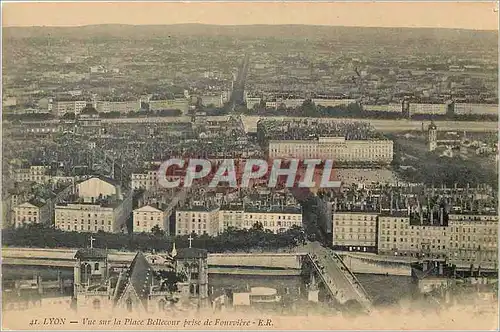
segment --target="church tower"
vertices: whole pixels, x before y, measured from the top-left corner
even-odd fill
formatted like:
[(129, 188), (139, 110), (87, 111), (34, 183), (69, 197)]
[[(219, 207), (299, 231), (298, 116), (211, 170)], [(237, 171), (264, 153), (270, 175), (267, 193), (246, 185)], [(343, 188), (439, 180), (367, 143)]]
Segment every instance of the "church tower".
[(428, 128), (428, 134), (427, 138), (428, 146), (429, 151), (434, 151), (437, 147), (437, 126), (432, 121)]
[(198, 300), (200, 304), (204, 302), (208, 299), (208, 254), (206, 250), (191, 247), (192, 238), (190, 236), (190, 244), (189, 248), (176, 249), (175, 262), (175, 272), (183, 274), (187, 277), (186, 284), (186, 291), (189, 298)]
[(108, 279), (108, 264), (107, 253), (104, 249), (93, 248), (93, 243), (95, 239), (91, 237), (90, 240), (91, 244), (89, 248), (79, 249), (76, 253), (74, 258), (76, 259), (74, 270), (74, 297), (76, 298), (78, 291), (84, 290), (91, 286), (102, 284)]

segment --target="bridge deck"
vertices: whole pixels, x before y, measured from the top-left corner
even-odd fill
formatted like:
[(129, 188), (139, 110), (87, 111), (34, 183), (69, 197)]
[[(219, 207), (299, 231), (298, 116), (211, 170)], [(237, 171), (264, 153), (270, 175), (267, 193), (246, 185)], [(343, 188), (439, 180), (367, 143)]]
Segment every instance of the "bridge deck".
[[(371, 306), (371, 301), (368, 295), (354, 275), (343, 263), (340, 257), (328, 249), (321, 246), (317, 243), (312, 243), (309, 250), (310, 254), (308, 256), (312, 261), (315, 268), (325, 283), (325, 284), (331, 293), (340, 303), (344, 303), (350, 300), (356, 300), (367, 309), (369, 310)], [(319, 265), (323, 266), (323, 270)]]

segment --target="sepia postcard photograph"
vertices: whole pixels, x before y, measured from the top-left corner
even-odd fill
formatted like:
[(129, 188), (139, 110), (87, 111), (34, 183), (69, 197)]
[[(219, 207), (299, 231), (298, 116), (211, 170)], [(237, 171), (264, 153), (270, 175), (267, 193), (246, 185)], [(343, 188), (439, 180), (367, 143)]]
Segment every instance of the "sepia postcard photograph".
[(499, 13), (497, 1), (385, 1), (174, 2), (4, 1), (2, 5), (1, 120), (1, 312), (2, 330), (18, 331), (87, 330), (246, 330), (250, 331), (449, 330), (497, 331), (499, 327), (498, 267), (498, 162)]

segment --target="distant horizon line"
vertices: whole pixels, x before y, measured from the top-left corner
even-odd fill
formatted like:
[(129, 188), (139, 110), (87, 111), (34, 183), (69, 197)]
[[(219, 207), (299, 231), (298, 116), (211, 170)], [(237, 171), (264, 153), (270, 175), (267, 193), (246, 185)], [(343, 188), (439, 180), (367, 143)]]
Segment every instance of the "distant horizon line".
[(370, 26), (348, 25), (337, 25), (315, 24), (303, 24), (299, 23), (279, 24), (219, 24), (197, 23), (184, 23), (162, 24), (138, 24), (116, 23), (103, 23), (101, 24), (69, 25), (22, 25), (2, 26), (2, 29), (18, 29), (41, 28), (83, 28), (88, 27), (111, 26), (147, 27), (158, 26), (185, 26), (189, 25), (194, 26), (232, 27), (249, 27), (266, 26), (270, 27), (291, 26), (318, 27), (341, 28), (382, 29), (425, 29), (448, 30), (481, 31), (482, 32), (498, 32), (498, 29), (477, 29), (469, 28), (447, 27), (441, 27), (423, 26), (419, 27), (415, 26)]

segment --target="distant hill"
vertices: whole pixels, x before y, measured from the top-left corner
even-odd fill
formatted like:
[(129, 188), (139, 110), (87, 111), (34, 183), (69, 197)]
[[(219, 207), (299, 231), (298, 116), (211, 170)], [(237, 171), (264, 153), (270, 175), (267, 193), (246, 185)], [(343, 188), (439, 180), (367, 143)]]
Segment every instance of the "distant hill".
[(279, 38), (316, 39), (342, 41), (360, 41), (377, 39), (403, 43), (409, 43), (422, 40), (427, 41), (438, 41), (480, 44), (484, 46), (497, 45), (498, 41), (498, 31), (488, 31), (432, 28), (380, 28), (358, 27), (313, 26), (305, 25), (262, 25), (226, 26), (195, 24), (179, 24), (177, 25), (93, 25), (78, 27), (3, 27), (3, 37), (7, 39), (40, 38), (46, 37), (76, 39), (102, 38), (125, 39), (150, 39), (187, 36), (212, 36), (250, 38)]

